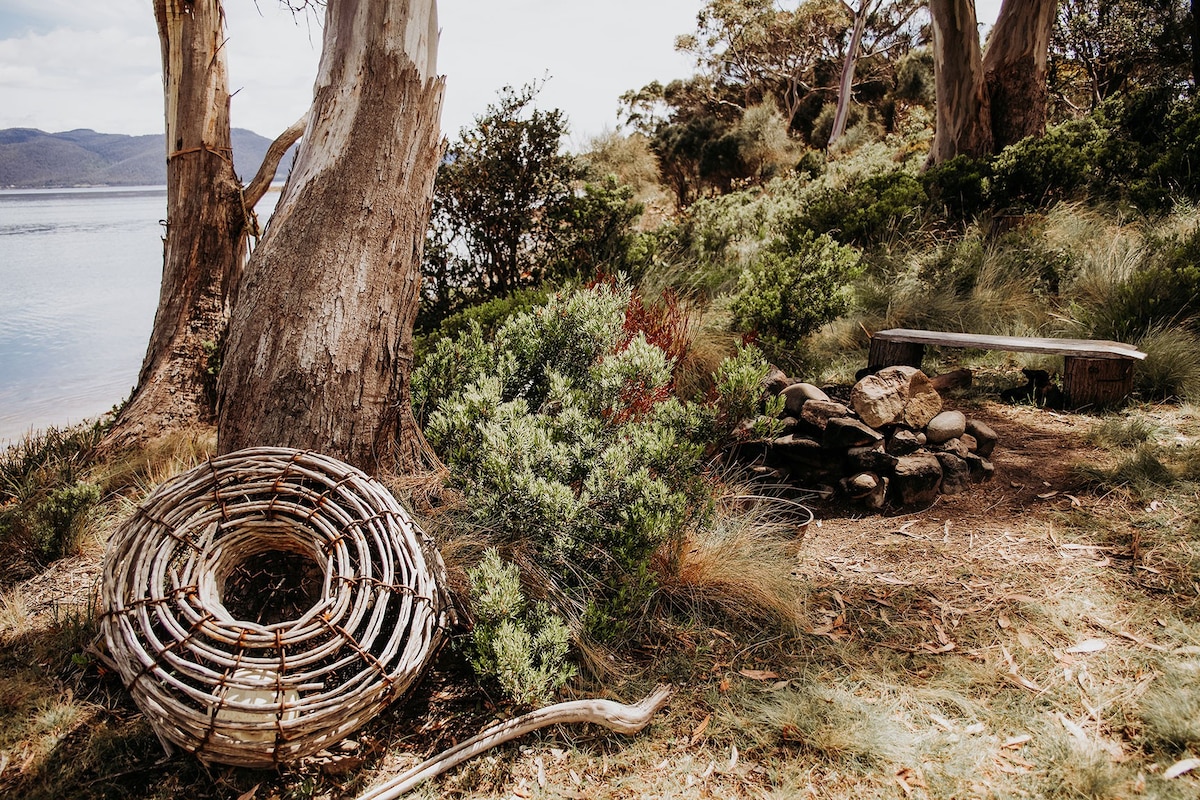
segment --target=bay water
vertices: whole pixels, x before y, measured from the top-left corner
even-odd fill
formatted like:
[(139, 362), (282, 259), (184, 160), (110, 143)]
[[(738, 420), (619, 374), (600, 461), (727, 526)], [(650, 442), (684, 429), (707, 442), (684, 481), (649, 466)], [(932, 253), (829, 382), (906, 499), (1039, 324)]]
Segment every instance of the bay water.
[(149, 337), (157, 303), (162, 264), (162, 238), (166, 199), (166, 187), (0, 190), (0, 447), (36, 429), (73, 424), (101, 415), (126, 398), (133, 387)]

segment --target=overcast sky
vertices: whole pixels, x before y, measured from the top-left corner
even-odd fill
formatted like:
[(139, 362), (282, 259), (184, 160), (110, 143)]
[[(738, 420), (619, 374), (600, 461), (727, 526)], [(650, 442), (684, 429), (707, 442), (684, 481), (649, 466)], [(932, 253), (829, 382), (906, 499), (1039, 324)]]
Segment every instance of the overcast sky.
[[(691, 75), (692, 62), (672, 49), (675, 36), (693, 31), (702, 0), (439, 0), (439, 18), (442, 31), (437, 68), (448, 80), (441, 127), (451, 137), (483, 111), (501, 87), (548, 78), (536, 104), (542, 108), (562, 108), (567, 114), (576, 147), (615, 124), (619, 94), (654, 81)], [(150, 2), (141, 0), (0, 0), (0, 128), (31, 127), (53, 132), (85, 127), (108, 133), (146, 134), (162, 131), (162, 94), (157, 37)], [(230, 84), (235, 93), (232, 106), (233, 124), (272, 138), (302, 114), (309, 104), (321, 40), (319, 18), (295, 19), (274, 0), (225, 0), (228, 22)], [(993, 20), (1000, 0), (979, 0), (980, 21)]]

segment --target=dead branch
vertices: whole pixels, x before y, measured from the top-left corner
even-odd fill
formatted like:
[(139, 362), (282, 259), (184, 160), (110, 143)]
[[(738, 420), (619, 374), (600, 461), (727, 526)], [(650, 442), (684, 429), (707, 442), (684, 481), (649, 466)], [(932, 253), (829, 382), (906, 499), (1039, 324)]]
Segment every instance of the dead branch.
[(271, 143), (255, 176), (243, 191), (245, 205), (247, 209), (252, 209), (264, 195), (269, 187), (283, 157), (287, 151), (303, 134), (308, 118), (307, 112), (281, 134)]
[(629, 705), (607, 700), (593, 699), (565, 702), (546, 707), (508, 721), (494, 725), (475, 736), (414, 767), (359, 796), (358, 800), (395, 800), (425, 780), (430, 779), (492, 748), (549, 725), (587, 722), (601, 725), (618, 732), (632, 735), (642, 730), (649, 722), (652, 716), (665, 705), (673, 691), (669, 685), (660, 685), (652, 693), (635, 705)]

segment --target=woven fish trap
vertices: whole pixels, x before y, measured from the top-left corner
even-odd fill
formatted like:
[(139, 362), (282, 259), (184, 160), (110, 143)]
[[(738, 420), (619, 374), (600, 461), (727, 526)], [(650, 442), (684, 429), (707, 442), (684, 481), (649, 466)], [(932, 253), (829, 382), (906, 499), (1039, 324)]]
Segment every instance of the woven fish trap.
[(437, 649), (454, 612), (444, 591), (444, 569), (434, 544), (383, 486), (349, 465), (317, 453), (278, 448), (256, 448), (214, 458), (160, 486), (113, 537), (106, 554), (101, 589), (101, 635), (118, 672), (165, 747), (175, 744), (210, 762), (258, 768), (294, 760), (340, 741), (405, 692), (419, 677)]

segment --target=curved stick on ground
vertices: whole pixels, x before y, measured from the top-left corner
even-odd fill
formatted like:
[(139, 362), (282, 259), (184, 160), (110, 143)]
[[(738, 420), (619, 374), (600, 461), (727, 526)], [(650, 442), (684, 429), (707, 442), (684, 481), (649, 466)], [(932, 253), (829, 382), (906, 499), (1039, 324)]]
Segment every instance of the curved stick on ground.
[(359, 796), (357, 800), (396, 800), (423, 781), (434, 777), (490, 749), (543, 727), (551, 725), (590, 722), (626, 734), (637, 734), (666, 703), (673, 691), (669, 685), (660, 685), (652, 693), (635, 705), (629, 705), (607, 700), (595, 699), (571, 701), (552, 705), (496, 725), (391, 779)]

